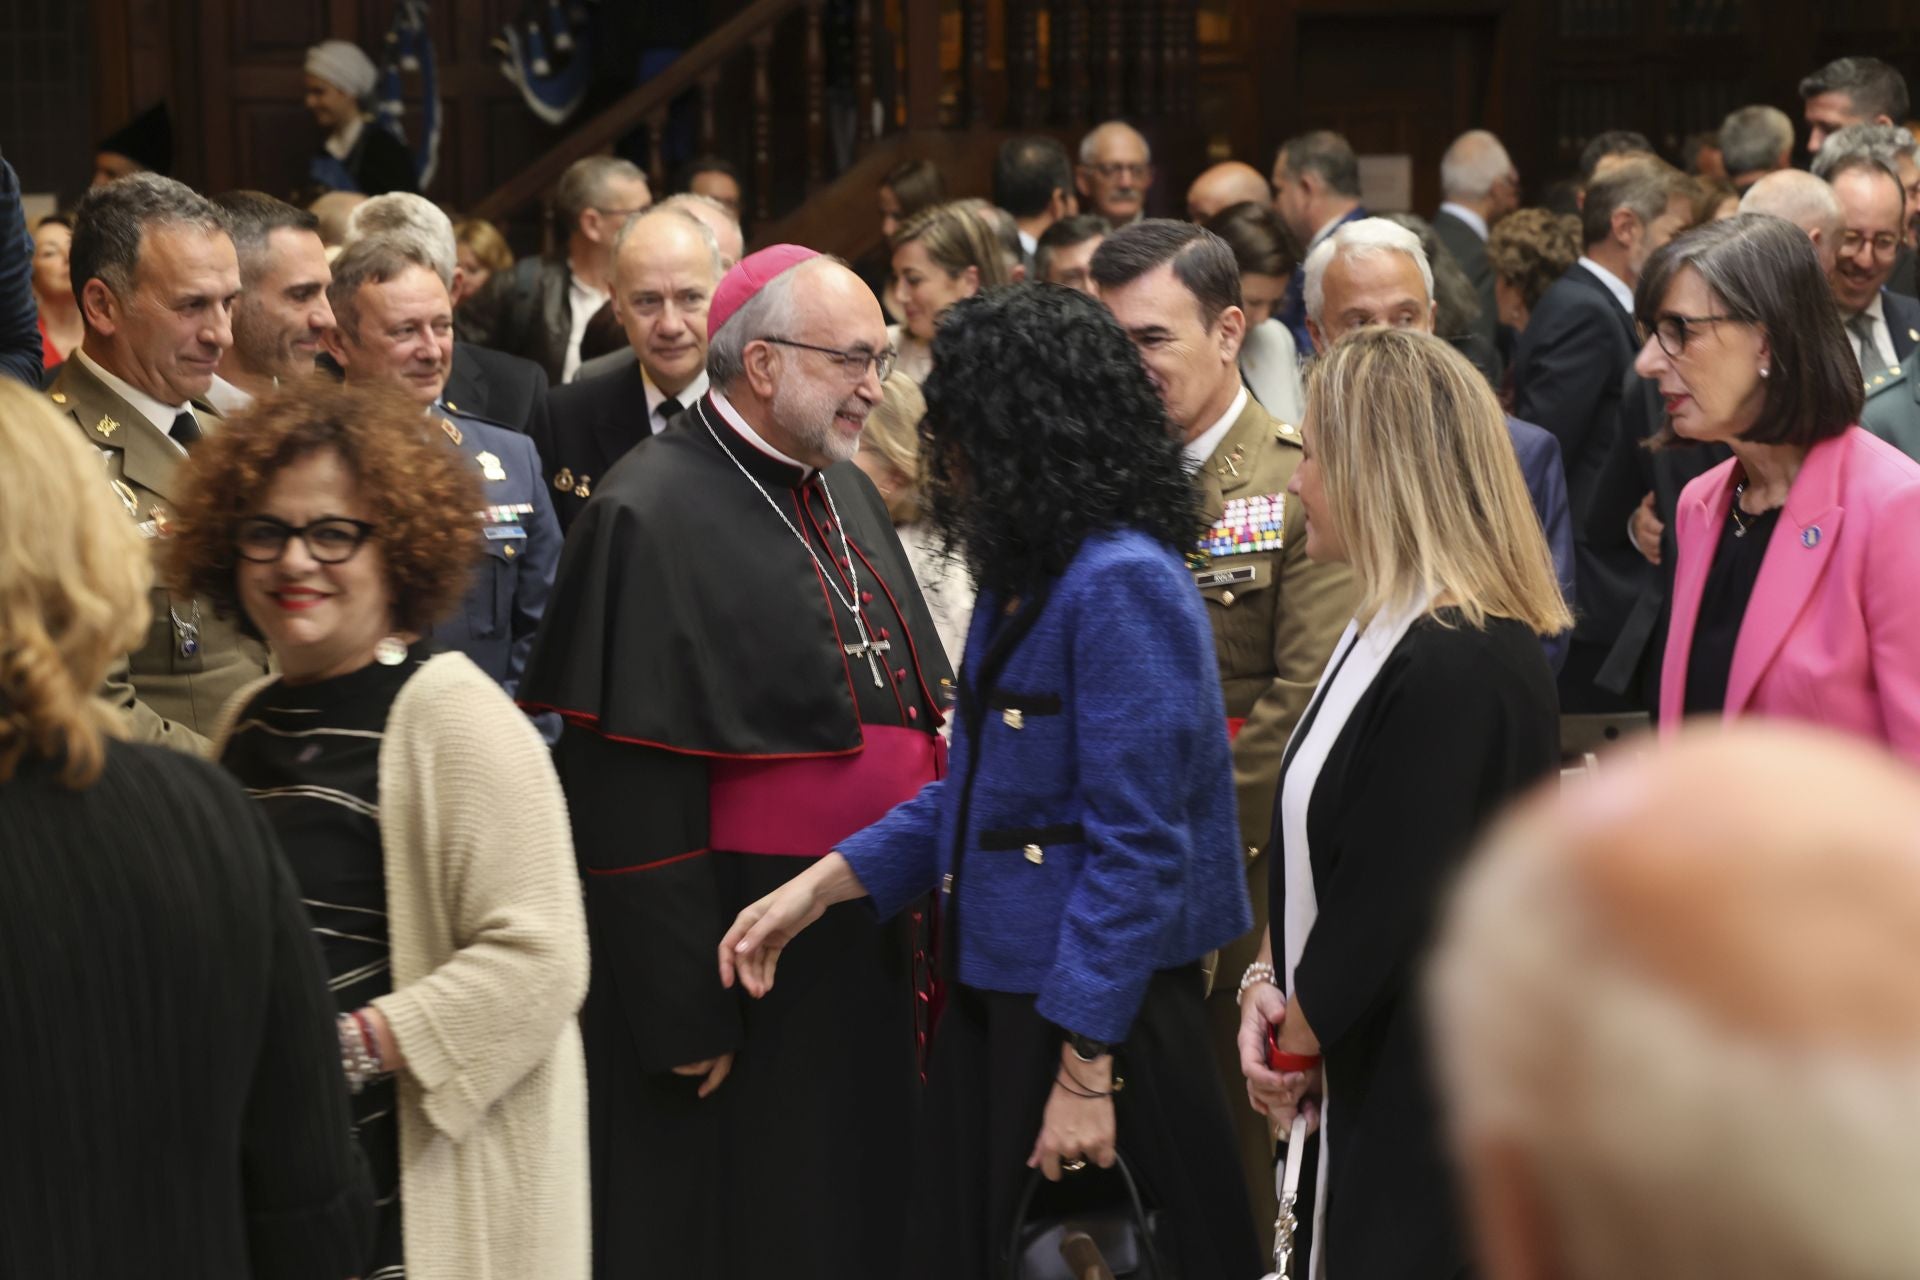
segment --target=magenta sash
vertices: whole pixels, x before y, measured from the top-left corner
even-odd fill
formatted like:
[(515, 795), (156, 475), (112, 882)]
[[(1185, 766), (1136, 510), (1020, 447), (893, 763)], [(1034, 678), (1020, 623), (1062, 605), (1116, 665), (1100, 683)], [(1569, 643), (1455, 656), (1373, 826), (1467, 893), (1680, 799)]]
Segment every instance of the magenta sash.
[(945, 774), (946, 744), (939, 736), (900, 727), (863, 726), (864, 748), (850, 755), (786, 760), (716, 759), (710, 762), (710, 847), (717, 850), (776, 856), (824, 856), (840, 841), (877, 821), (896, 805), (915, 796), (925, 784)]

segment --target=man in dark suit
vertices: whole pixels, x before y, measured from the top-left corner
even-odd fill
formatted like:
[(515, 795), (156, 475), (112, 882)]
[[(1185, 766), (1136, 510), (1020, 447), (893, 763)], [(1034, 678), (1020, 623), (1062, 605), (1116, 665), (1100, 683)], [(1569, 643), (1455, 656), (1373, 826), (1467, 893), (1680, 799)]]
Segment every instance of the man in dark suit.
[(1646, 589), (1650, 567), (1635, 550), (1594, 547), (1586, 533), (1602, 468), (1618, 432), (1620, 395), (1641, 342), (1632, 315), (1632, 291), (1648, 258), (1690, 220), (1691, 209), (1683, 175), (1655, 159), (1625, 159), (1612, 167), (1589, 186), (1581, 213), (1586, 254), (1553, 285), (1534, 308), (1514, 354), (1515, 414), (1550, 430), (1559, 441), (1566, 472), (1576, 548), (1576, 628), (1560, 678), (1563, 711), (1596, 712), (1631, 708), (1631, 700), (1598, 689), (1595, 679), (1636, 598)]
[(34, 388), (40, 385), (42, 374), (42, 344), (36, 321), (37, 313), (31, 284), (34, 249), (24, 219), (18, 178), (11, 166), (0, 158), (0, 375), (10, 376)]
[[(1369, 216), (1361, 206), (1357, 156), (1346, 139), (1337, 133), (1321, 129), (1292, 138), (1277, 152), (1273, 172), (1274, 206), (1301, 245), (1304, 258), (1340, 224)], [(1293, 332), (1298, 353), (1304, 358), (1313, 354), (1314, 346), (1307, 327), (1302, 288), (1303, 272), (1295, 272), (1275, 316)]]
[(549, 396), (551, 436), (541, 447), (544, 470), (562, 530), (568, 528), (592, 495), (593, 487), (637, 442), (662, 430), (672, 418), (706, 393), (707, 308), (722, 273), (720, 248), (709, 226), (682, 207), (663, 207), (638, 216), (622, 230), (615, 249), (614, 305), (630, 343), (628, 351), (609, 356), (613, 369), (553, 389)]
[(543, 367), (551, 386), (569, 381), (582, 360), (609, 348), (588, 343), (588, 326), (608, 301), (613, 239), (629, 217), (650, 207), (652, 200), (645, 175), (629, 161), (609, 156), (590, 156), (574, 163), (564, 173), (554, 193), (554, 215), (565, 246), (564, 255), (522, 258), (511, 271), (497, 273), (475, 294), (464, 301), (456, 318), (459, 339), (533, 360)]
[(1436, 237), (1473, 284), (1481, 299), (1479, 333), (1490, 343), (1496, 343), (1498, 309), (1493, 276), (1485, 248), (1492, 225), (1519, 206), (1520, 178), (1500, 139), (1486, 130), (1471, 130), (1453, 141), (1440, 162), (1443, 201), (1431, 222)]
[(484, 563), (459, 612), (434, 630), (437, 643), (466, 654), (513, 696), (544, 611), (559, 557), (561, 535), (541, 478), (534, 443), (515, 431), (446, 408), (441, 399), (451, 352), (452, 305), (432, 257), (402, 235), (364, 236), (338, 256), (329, 295), (337, 322), (324, 341), (349, 383), (382, 383), (399, 388), (422, 407), (453, 447), (472, 459), (483, 480)]
[(1054, 138), (1036, 135), (1009, 139), (997, 152), (993, 178), (993, 203), (1014, 218), (1021, 247), (1021, 261), (1031, 279), (1038, 238), (1056, 222), (1079, 212), (1074, 190), (1073, 167), (1064, 147)]
[(1893, 371), (1920, 340), (1920, 302), (1886, 288), (1897, 263), (1905, 232), (1905, 194), (1896, 171), (1871, 153), (1855, 153), (1834, 164), (1821, 166), (1841, 208), (1842, 224), (1829, 282), (1869, 389), (1874, 378)]
[[(1418, 238), (1411, 230), (1382, 217), (1343, 224), (1313, 252), (1297, 274), (1303, 277), (1309, 327), (1317, 346), (1323, 350), (1351, 331), (1372, 325), (1392, 325), (1434, 334), (1439, 310), (1432, 297), (1431, 266)], [(1573, 535), (1559, 446), (1553, 435), (1534, 424), (1508, 416), (1505, 423), (1567, 600), (1574, 600), (1576, 572)], [(1567, 638), (1559, 635), (1544, 642), (1548, 658), (1557, 669), (1566, 656)]]

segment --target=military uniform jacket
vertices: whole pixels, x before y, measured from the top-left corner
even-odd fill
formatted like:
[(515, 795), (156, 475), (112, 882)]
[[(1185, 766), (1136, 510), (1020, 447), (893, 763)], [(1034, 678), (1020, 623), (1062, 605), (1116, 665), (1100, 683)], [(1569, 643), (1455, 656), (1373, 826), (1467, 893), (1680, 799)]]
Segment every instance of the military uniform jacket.
[(486, 556), (459, 610), (433, 628), (430, 635), (438, 648), (461, 650), (513, 697), (544, 613), (557, 566), (562, 536), (542, 478), (537, 452), (531, 439), (511, 428), (447, 410), (438, 406), (436, 416), (451, 446), (466, 455), (481, 473), (484, 492), (481, 516)]
[(1297, 426), (1273, 418), (1253, 397), (1194, 478), (1208, 527), (1188, 561), (1212, 623), (1221, 684), (1233, 742), (1233, 761), (1241, 840), (1248, 866), (1250, 896), (1260, 917), (1252, 934), (1222, 954), (1220, 973), (1234, 980), (1252, 957), (1265, 926), (1267, 859), (1263, 856), (1269, 839), (1282, 759), (1289, 738), (1354, 610), (1353, 586), (1345, 565), (1313, 563), (1305, 553), (1304, 508), (1285, 491), (1303, 452)]
[[(135, 738), (205, 755), (207, 733), (230, 695), (269, 672), (265, 645), (240, 633), (236, 618), (218, 616), (210, 603), (160, 586), (156, 563), (156, 584), (150, 592), (151, 617), (145, 642), (110, 673), (103, 696), (125, 712)], [(103, 454), (103, 476), (156, 553), (166, 533), (177, 491), (176, 476), (184, 457), (174, 442), (75, 358), (64, 363), (48, 392), (56, 407), (71, 416), (87, 441)], [(196, 413), (208, 423), (218, 418), (211, 410), (196, 404)]]

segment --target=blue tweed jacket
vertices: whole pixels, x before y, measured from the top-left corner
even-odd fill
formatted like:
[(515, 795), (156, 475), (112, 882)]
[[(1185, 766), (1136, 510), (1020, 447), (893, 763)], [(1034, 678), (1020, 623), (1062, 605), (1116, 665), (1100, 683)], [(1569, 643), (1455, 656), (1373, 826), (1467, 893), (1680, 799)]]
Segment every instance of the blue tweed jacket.
[(977, 988), (1036, 995), (1041, 1015), (1068, 1031), (1111, 1042), (1124, 1041), (1153, 972), (1190, 963), (1247, 932), (1252, 923), (1239, 842), (1230, 753), (1210, 625), (1178, 554), (1139, 532), (1124, 530), (1090, 537), (1060, 579), (1011, 619), (994, 596), (982, 593), (968, 639), (949, 775), (840, 846), (883, 919), (939, 885), (960, 981)]

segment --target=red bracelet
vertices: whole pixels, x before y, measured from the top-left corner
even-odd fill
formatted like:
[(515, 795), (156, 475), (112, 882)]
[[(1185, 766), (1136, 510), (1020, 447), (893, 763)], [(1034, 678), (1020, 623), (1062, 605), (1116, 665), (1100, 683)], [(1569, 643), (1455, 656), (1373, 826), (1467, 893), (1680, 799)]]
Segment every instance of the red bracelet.
[(1274, 1070), (1287, 1073), (1308, 1072), (1320, 1067), (1322, 1060), (1319, 1054), (1310, 1055), (1287, 1052), (1275, 1046), (1270, 1048), (1268, 1056), (1269, 1066)]

